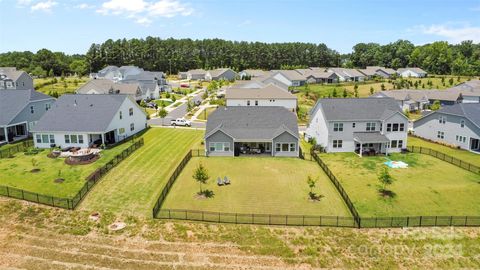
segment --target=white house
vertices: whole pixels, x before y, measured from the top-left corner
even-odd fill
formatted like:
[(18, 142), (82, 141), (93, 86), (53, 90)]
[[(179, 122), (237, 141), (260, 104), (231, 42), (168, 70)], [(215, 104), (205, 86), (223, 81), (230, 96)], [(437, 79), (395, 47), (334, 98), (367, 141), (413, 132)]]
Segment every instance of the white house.
[(362, 73), (355, 69), (339, 68), (329, 68), (328, 67), (327, 72), (331, 72), (336, 74), (338, 76), (338, 80), (342, 82), (345, 81), (364, 81), (367, 77)]
[(157, 97), (159, 96), (159, 89), (155, 87), (153, 93), (147, 91), (144, 93), (141, 88), (139, 83), (132, 82), (126, 83), (115, 82), (111, 80), (107, 79), (93, 79), (88, 82), (76, 90), (76, 94), (125, 94), (129, 95), (137, 101), (139, 101), (145, 98), (150, 96)]
[(397, 74), (398, 74), (402, 77), (411, 77), (422, 78), (427, 76), (427, 72), (420, 68), (416, 67), (409, 67), (405, 68), (400, 68), (397, 70)]
[(205, 80), (206, 72), (205, 70), (201, 69), (195, 69), (187, 71), (186, 75), (186, 79), (189, 80)]
[(317, 145), (322, 145), (327, 152), (354, 152), (360, 155), (383, 154), (400, 151), (407, 146), (407, 137), (408, 119), (402, 112), (401, 108), (394, 99), (388, 98), (343, 98), (341, 99), (320, 99), (311, 112), (311, 119), (306, 131), (306, 138), (315, 138)]
[(216, 81), (221, 80), (225, 80), (232, 81), (236, 79), (237, 73), (231, 69), (227, 68), (220, 68), (218, 69), (210, 70), (206, 72), (205, 76), (205, 80), (208, 81), (212, 81), (212, 80)]
[(115, 95), (105, 95), (101, 94), (95, 95), (67, 94), (61, 96), (48, 112), (39, 120), (37, 124), (32, 130), (35, 147), (44, 148), (49, 148), (53, 146), (68, 147), (79, 147), (86, 148), (93, 145), (112, 144), (123, 140), (141, 131), (147, 127), (146, 116), (144, 112), (130, 96), (121, 94)]
[(384, 97), (382, 98), (389, 97), (395, 99), (404, 112), (407, 111), (411, 112), (416, 111), (421, 111), (427, 109), (430, 104), (429, 97), (429, 92), (425, 90), (418, 90), (402, 89), (397, 90), (383, 91), (375, 93), (372, 97)]
[(284, 107), (290, 111), (295, 113), (297, 106), (297, 100), (296, 96), (284, 90), (273, 84), (270, 84), (262, 88), (231, 88), (227, 89), (226, 94), (226, 103), (227, 107), (242, 106), (270, 106), (279, 106)]
[[(269, 77), (276, 80), (289, 87), (292, 86), (300, 86), (304, 85), (306, 81), (306, 77), (298, 72), (294, 70), (277, 70), (272, 72), (274, 73)], [(268, 80), (267, 83), (271, 83)]]

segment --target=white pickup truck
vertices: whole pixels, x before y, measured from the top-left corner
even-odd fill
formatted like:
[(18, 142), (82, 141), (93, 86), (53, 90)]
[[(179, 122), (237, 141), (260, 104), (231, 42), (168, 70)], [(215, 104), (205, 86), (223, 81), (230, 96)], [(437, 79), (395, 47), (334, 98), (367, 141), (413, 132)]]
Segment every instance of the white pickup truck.
[(172, 119), (171, 121), (171, 125), (174, 126), (185, 126), (189, 127), (191, 126), (191, 122), (190, 121), (183, 118), (178, 118), (176, 119)]

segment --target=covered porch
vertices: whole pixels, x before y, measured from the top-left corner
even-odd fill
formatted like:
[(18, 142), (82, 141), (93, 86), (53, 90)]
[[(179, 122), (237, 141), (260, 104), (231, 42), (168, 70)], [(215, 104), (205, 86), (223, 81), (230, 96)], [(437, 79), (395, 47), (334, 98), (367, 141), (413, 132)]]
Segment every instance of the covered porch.
[(472, 151), (472, 152), (480, 154), (480, 139), (472, 138), (470, 138), (470, 151)]
[(28, 131), (27, 124), (25, 121), (24, 123), (16, 124), (17, 125), (4, 126), (0, 127), (0, 145), (3, 144), (9, 143), (21, 140), (28, 138)]
[(260, 155), (271, 156), (272, 154), (272, 143), (271, 141), (259, 142), (240, 142), (236, 141), (235, 143), (234, 141), (234, 156), (247, 155)]
[(113, 130), (105, 133), (102, 133), (88, 134), (88, 138), (89, 146), (96, 148), (100, 147), (102, 144), (106, 146), (112, 145), (120, 141), (122, 141), (121, 136), (117, 136), (117, 130)]
[(388, 150), (390, 142), (388, 138), (384, 135), (379, 132), (354, 132), (355, 151), (360, 157), (367, 156), (374, 156), (383, 154), (388, 155)]

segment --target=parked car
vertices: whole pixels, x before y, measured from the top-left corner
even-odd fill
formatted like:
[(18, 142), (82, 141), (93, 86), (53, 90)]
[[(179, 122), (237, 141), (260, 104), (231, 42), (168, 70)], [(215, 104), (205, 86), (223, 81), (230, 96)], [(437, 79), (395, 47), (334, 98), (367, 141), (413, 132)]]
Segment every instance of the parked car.
[(185, 126), (189, 127), (191, 126), (191, 122), (190, 121), (183, 118), (178, 118), (176, 119), (172, 119), (171, 121), (171, 125), (174, 126)]
[(185, 83), (183, 83), (179, 85), (181, 86), (179, 87), (184, 88), (190, 88), (190, 85)]

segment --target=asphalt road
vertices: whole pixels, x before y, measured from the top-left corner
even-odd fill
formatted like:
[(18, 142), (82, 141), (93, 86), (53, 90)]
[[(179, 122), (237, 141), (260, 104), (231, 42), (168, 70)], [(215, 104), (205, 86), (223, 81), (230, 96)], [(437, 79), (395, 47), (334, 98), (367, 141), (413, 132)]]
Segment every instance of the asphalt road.
[[(184, 103), (168, 113), (168, 114), (163, 120), (163, 125), (168, 126), (170, 125), (170, 121), (173, 119), (181, 118), (185, 116), (187, 113), (187, 105), (188, 104)], [(153, 125), (162, 125), (162, 119), (160, 118), (155, 118), (157, 119), (152, 119), (148, 121), (148, 124)], [(192, 101), (195, 102), (201, 102), (203, 101), (202, 96), (203, 92), (200, 92), (200, 93), (192, 97)], [(196, 122), (192, 123), (192, 127), (204, 128), (205, 127), (205, 123), (194, 123)]]

